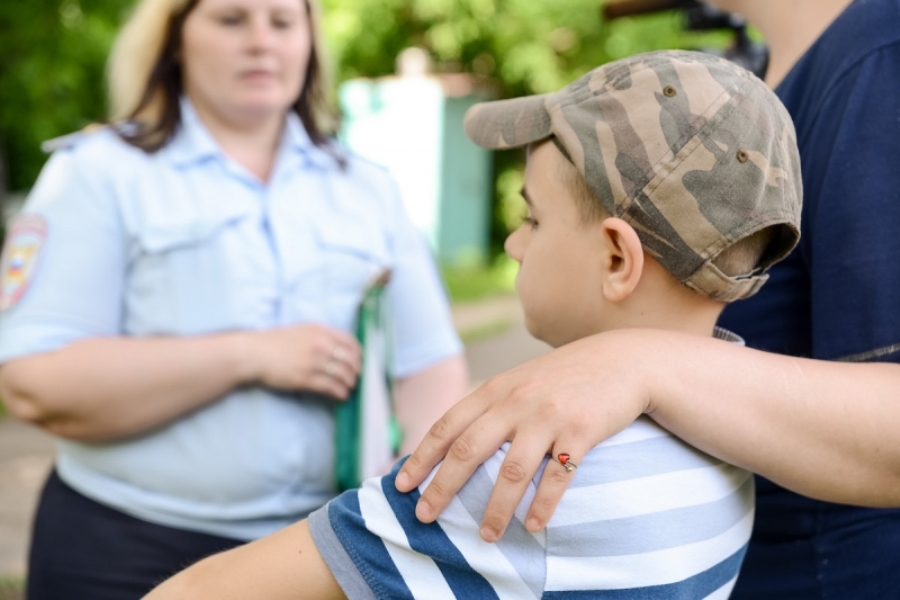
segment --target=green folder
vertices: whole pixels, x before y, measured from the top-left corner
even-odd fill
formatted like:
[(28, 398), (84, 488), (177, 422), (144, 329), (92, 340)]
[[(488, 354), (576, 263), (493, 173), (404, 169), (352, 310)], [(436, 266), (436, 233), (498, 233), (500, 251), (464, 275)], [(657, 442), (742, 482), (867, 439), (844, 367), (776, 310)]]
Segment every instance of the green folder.
[(396, 458), (399, 451), (402, 434), (394, 413), (392, 371), (392, 350), (391, 327), (387, 290), (391, 271), (385, 270), (367, 286), (358, 311), (356, 335), (362, 349), (362, 360), (360, 377), (348, 400), (335, 404), (335, 476), (337, 487), (341, 491), (358, 487), (366, 478), (383, 474), (385, 470)]

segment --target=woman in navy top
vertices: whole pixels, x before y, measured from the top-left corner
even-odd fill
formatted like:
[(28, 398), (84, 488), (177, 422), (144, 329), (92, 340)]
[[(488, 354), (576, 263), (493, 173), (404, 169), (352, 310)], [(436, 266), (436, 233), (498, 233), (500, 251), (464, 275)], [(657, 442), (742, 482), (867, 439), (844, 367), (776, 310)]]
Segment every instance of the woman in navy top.
[(345, 152), (324, 134), (323, 86), (313, 8), (306, 0), (143, 0), (124, 29), (110, 58), (113, 122), (125, 123), (66, 140), (46, 165), (20, 217), (12, 223), (4, 255), (0, 309), (0, 392), (13, 414), (42, 426), (60, 439), (56, 468), (44, 492), (35, 525), (28, 586), (31, 599), (138, 598), (156, 583), (201, 556), (267, 534), (308, 514), (333, 496), (333, 405), (348, 396), (360, 370), (360, 349), (351, 333), (364, 288), (386, 268), (393, 273), (388, 293), (393, 313), (398, 414), (410, 450), (438, 416), (465, 392), (466, 372), (439, 277), (424, 239), (408, 220), (394, 183), (382, 169)]
[[(483, 523), (482, 536), (491, 541), (498, 538), (547, 448), (566, 453), (576, 462), (593, 446), (644, 413), (695, 447), (760, 474), (755, 533), (733, 597), (757, 599), (896, 598), (900, 583), (900, 457), (900, 267), (900, 170), (896, 154), (900, 135), (900, 0), (711, 0), (714, 5), (741, 14), (758, 27), (770, 45), (772, 58), (767, 78), (795, 119), (803, 172), (804, 194), (800, 246), (771, 270), (771, 279), (756, 297), (730, 305), (719, 323), (746, 338), (751, 350), (649, 330), (605, 334), (565, 347), (492, 380), (452, 410), (397, 475), (403, 492), (420, 483), (444, 453), (447, 458), (417, 507), (419, 518), (430, 522), (498, 443), (513, 440)], [(569, 479), (545, 476), (525, 522), (532, 531), (546, 524)]]

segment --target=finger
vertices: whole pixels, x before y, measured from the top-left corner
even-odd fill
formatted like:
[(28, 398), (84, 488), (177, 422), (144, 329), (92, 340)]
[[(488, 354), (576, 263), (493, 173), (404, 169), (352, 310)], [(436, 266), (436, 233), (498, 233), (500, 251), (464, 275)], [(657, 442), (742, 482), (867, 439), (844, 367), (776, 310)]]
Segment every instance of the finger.
[(354, 354), (359, 355), (360, 345), (357, 339), (352, 335), (340, 329), (328, 328), (323, 328), (329, 335), (329, 340), (331, 343), (331, 349), (340, 347), (346, 350), (351, 357)]
[(493, 492), (485, 510), (481, 525), (480, 534), (485, 541), (494, 542), (501, 538), (535, 475), (546, 457), (546, 452), (552, 441), (542, 434), (530, 436), (520, 431), (513, 440), (502, 463)]
[(346, 388), (351, 389), (356, 386), (358, 374), (346, 363), (337, 359), (331, 358), (326, 363), (321, 371), (327, 376), (333, 378)]
[(439, 420), (434, 423), (418, 446), (405, 462), (394, 482), (399, 492), (408, 492), (420, 485), (428, 476), (433, 468), (445, 457), (450, 446), (487, 408), (480, 388), (461, 400), (447, 411)]
[(326, 395), (338, 400), (347, 400), (351, 389), (337, 379), (322, 373), (317, 373), (312, 377), (308, 387), (309, 390)]
[(361, 349), (358, 344), (350, 345), (342, 343), (336, 346), (332, 356), (338, 361), (346, 365), (355, 377), (360, 373), (361, 367)]
[[(551, 458), (543, 473), (525, 522), (527, 529), (533, 533), (545, 527), (554, 513), (561, 499), (577, 473), (577, 469), (588, 450), (579, 449), (577, 453), (570, 446), (557, 442), (551, 451)], [(567, 470), (560, 460), (560, 448), (565, 448), (572, 453), (567, 452), (568, 457), (561, 457), (572, 468)]]
[(483, 415), (465, 430), (449, 447), (446, 455), (435, 475), (421, 495), (416, 510), (416, 515), (419, 520), (426, 523), (435, 520), (470, 478), (478, 467), (498, 449), (508, 438), (509, 428), (487, 415)]

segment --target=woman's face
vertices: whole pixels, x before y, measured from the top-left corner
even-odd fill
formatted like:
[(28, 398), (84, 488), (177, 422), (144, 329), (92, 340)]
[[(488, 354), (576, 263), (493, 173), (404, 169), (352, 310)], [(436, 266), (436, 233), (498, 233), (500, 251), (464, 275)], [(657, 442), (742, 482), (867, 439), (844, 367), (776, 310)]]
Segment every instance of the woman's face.
[(201, 0), (185, 20), (182, 37), (181, 60), (185, 93), (200, 111), (213, 111), (217, 117), (232, 121), (249, 122), (281, 113), (295, 102), (301, 91), (311, 52), (310, 23), (305, 0)]

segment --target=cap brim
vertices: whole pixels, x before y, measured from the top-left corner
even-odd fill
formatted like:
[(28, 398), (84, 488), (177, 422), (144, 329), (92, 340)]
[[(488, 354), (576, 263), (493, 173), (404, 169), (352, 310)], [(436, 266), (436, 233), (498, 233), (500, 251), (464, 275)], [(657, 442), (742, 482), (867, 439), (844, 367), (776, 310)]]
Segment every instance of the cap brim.
[(467, 135), (475, 144), (488, 149), (500, 149), (520, 147), (550, 137), (551, 120), (545, 104), (547, 95), (536, 95), (512, 99), (482, 103), (471, 107), (467, 112), (464, 121), (464, 128)]

